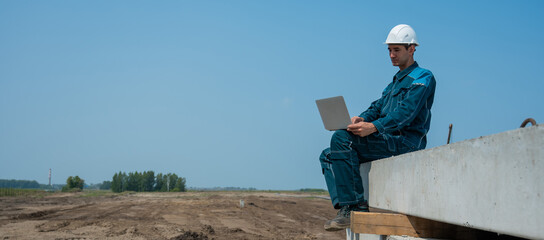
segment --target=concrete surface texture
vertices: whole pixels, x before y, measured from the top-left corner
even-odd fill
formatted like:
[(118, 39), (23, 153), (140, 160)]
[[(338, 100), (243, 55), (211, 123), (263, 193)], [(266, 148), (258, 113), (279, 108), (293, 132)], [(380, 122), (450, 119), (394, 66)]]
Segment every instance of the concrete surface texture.
[[(369, 184), (369, 206), (443, 222), (466, 226), (478, 229), (527, 238), (542, 238), (542, 228), (544, 224), (544, 146), (544, 125), (537, 125), (530, 127), (517, 129), (497, 134), (464, 141), (372, 162), (368, 171), (362, 171), (363, 180), (368, 172)], [(360, 170), (366, 170), (363, 165)]]

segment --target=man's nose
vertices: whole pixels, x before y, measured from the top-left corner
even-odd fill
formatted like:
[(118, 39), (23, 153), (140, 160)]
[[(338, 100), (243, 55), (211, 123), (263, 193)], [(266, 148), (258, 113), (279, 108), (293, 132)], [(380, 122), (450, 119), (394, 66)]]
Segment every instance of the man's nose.
[(394, 53), (391, 52), (390, 54), (390, 58), (392, 58), (396, 57)]

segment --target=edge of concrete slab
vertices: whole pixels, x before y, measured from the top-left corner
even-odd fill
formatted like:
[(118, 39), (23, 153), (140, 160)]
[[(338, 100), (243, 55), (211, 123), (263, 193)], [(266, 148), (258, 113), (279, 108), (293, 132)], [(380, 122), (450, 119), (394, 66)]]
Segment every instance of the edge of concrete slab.
[(361, 167), (363, 176), (368, 173), (369, 206), (437, 221), (526, 238), (539, 238), (540, 229), (544, 224), (544, 173), (544, 125), (528, 127), (454, 143), (430, 149), (410, 153), (390, 158), (375, 161)]

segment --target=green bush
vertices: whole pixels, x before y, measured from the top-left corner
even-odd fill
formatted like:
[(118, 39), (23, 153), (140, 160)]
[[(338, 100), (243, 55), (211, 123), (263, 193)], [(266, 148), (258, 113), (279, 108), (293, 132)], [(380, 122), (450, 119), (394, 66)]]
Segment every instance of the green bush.
[(80, 176), (74, 176), (76, 177), (69, 176), (66, 181), (66, 185), (62, 188), (62, 192), (73, 192), (82, 191), (84, 184), (84, 180), (79, 177)]

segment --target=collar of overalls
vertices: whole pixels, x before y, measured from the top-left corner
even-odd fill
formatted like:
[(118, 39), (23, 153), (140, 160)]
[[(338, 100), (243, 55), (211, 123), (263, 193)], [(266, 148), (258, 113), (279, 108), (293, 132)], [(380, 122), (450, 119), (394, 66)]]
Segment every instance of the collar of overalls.
[(402, 81), (403, 78), (411, 72), (418, 66), (417, 62), (414, 62), (414, 63), (405, 69), (396, 73), (394, 77), (394, 81)]

